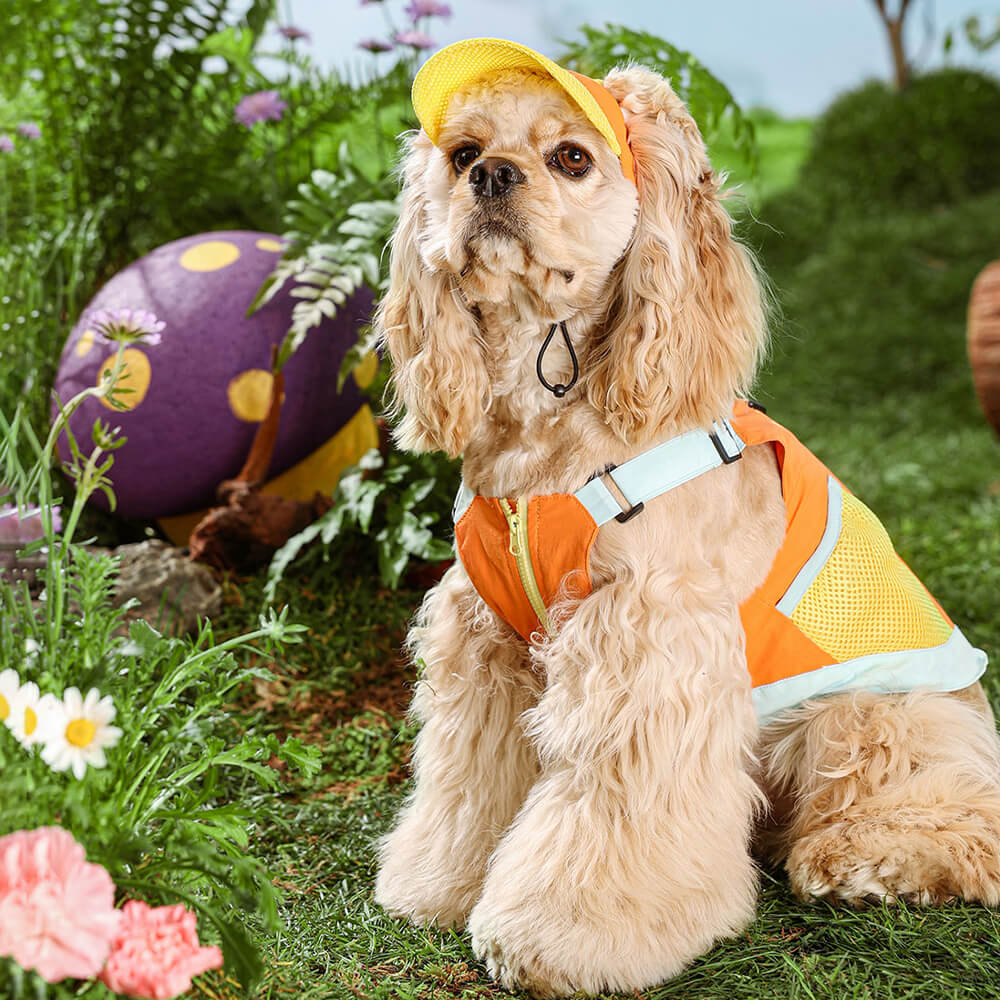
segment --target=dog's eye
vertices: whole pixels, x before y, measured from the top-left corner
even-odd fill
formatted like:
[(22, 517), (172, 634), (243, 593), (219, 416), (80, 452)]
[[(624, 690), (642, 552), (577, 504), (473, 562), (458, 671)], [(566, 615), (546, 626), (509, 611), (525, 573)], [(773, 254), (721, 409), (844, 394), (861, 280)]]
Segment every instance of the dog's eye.
[(592, 161), (587, 151), (577, 145), (569, 144), (564, 144), (555, 151), (548, 161), (549, 165), (572, 177), (581, 177), (589, 171)]
[(481, 151), (479, 147), (473, 144), (469, 144), (458, 148), (451, 156), (451, 161), (456, 173), (460, 174), (473, 163), (480, 155)]

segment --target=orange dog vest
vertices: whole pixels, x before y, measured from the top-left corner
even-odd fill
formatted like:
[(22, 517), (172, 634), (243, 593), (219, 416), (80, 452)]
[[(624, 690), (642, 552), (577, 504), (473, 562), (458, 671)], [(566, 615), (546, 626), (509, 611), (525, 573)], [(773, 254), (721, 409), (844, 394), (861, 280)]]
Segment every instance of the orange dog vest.
[(624, 512), (598, 479), (576, 492), (511, 499), (475, 496), (464, 488), (456, 504), (455, 547), (466, 571), (483, 600), (526, 641), (550, 629), (547, 610), (558, 597), (581, 599), (590, 594), (589, 553), (601, 524), (616, 515), (622, 521), (642, 511), (642, 503), (711, 468), (737, 460), (744, 446), (771, 443), (777, 457), (786, 512), (786, 534), (765, 580), (740, 608), (753, 696), (762, 718), (812, 697), (844, 690), (906, 691), (919, 687), (948, 691), (968, 686), (984, 673), (987, 656), (969, 643), (896, 552), (882, 524), (797, 438), (758, 409), (739, 401), (730, 420), (715, 424), (713, 432), (692, 431), (609, 473), (633, 507)]

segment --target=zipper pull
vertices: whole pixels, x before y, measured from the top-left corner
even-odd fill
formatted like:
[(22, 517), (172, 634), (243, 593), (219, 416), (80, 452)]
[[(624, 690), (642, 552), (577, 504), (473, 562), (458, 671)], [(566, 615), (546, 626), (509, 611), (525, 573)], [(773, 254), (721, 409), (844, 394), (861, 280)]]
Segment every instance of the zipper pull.
[(510, 502), (505, 497), (501, 501), (501, 508), (508, 523), (509, 535), (509, 543), (508, 550), (516, 559), (520, 557), (521, 553), (519, 535), (519, 518), (518, 513)]

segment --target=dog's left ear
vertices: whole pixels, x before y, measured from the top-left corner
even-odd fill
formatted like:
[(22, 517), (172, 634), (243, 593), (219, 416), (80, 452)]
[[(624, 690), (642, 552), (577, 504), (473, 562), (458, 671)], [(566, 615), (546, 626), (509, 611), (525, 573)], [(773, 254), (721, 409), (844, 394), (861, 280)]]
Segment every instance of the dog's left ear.
[(663, 77), (641, 66), (611, 71), (604, 83), (623, 109), (634, 159), (639, 195), (639, 217), (630, 247), (614, 272), (609, 319), (599, 350), (597, 366), (586, 383), (591, 401), (605, 411), (608, 422), (623, 439), (641, 444), (667, 425), (702, 426), (729, 412), (734, 398), (747, 392), (767, 339), (761, 287), (752, 255), (733, 238), (731, 220), (719, 200), (720, 183), (713, 172), (698, 127)]

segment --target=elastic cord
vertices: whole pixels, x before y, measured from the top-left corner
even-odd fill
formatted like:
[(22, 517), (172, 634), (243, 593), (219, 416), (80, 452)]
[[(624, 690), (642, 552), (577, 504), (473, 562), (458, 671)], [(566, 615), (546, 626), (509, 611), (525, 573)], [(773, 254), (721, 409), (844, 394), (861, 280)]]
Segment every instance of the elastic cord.
[[(579, 367), (577, 358), (567, 330), (565, 320), (557, 324), (553, 323), (539, 352), (536, 364), (536, 372), (539, 380), (544, 388), (551, 392), (558, 398), (563, 397), (577, 382), (579, 375)], [(543, 357), (553, 338), (558, 324), (571, 358), (573, 367), (573, 376), (568, 384), (558, 383), (554, 385), (550, 384), (543, 375), (542, 368)]]

